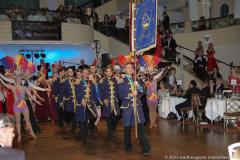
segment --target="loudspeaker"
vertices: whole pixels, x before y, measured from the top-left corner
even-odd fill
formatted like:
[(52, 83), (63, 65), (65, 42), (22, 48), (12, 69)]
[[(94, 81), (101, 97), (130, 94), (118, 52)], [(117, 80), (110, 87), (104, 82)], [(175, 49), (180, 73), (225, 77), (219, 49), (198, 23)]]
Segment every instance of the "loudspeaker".
[(110, 58), (109, 53), (106, 53), (102, 54), (102, 59), (101, 57), (102, 61), (101, 60), (102, 64), (101, 62), (103, 68), (104, 67), (105, 67), (110, 64)]

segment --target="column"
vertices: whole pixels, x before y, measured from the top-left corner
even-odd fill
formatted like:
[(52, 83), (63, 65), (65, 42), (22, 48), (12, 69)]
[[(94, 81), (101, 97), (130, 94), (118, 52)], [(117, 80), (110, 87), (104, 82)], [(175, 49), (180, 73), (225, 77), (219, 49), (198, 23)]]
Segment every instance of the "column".
[(234, 17), (235, 19), (240, 18), (240, 0), (234, 0)]
[(197, 5), (199, 5), (198, 0), (190, 0), (188, 1), (189, 5), (189, 13), (190, 17), (189, 15), (191, 21), (194, 21), (199, 20), (200, 16), (199, 15), (199, 9), (198, 11), (199, 6)]

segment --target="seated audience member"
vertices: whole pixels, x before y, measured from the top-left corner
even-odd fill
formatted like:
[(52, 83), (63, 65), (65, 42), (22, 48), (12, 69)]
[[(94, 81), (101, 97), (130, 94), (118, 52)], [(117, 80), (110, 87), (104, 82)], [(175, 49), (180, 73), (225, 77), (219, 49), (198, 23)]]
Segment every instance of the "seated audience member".
[(195, 53), (195, 57), (194, 61), (193, 70), (197, 77), (201, 79), (201, 80), (205, 80), (207, 78), (207, 74), (206, 70), (207, 62), (206, 58), (203, 55), (203, 50), (201, 49), (196, 49)]
[(222, 75), (220, 73), (218, 68), (214, 68), (212, 74), (211, 72), (209, 76), (211, 77), (209, 77), (210, 79), (213, 78), (215, 79), (222, 78)]
[[(192, 95), (195, 94), (199, 94), (199, 96), (201, 92), (199, 88), (197, 88), (197, 82), (195, 80), (191, 80), (189, 85), (189, 89), (186, 92), (183, 97), (184, 98), (187, 100), (185, 101), (184, 102), (177, 105), (175, 107), (178, 113), (178, 115), (182, 118), (179, 120), (183, 120), (183, 118), (186, 119), (188, 118), (187, 115), (182, 115), (181, 109), (191, 107), (192, 103)], [(194, 114), (196, 117), (197, 113), (197, 111), (195, 108), (194, 110)]]
[(25, 160), (25, 153), (22, 151), (10, 148), (12, 147), (12, 142), (15, 135), (14, 134), (14, 122), (5, 114), (0, 114), (0, 159), (3, 160)]
[(169, 95), (169, 91), (167, 87), (166, 86), (165, 82), (164, 81), (160, 81), (160, 83), (158, 91), (159, 104), (163, 104), (162, 103), (163, 98)]
[(205, 83), (207, 84), (202, 88), (202, 95), (206, 97), (207, 98), (211, 98), (215, 96), (216, 90), (216, 85), (214, 77), (213, 79), (212, 77), (209, 81), (209, 83)]
[(176, 81), (176, 69), (175, 68), (171, 68), (170, 71), (169, 75), (168, 76), (167, 80), (169, 87), (170, 93), (171, 91), (172, 90), (174, 86), (174, 82)]
[[(203, 85), (203, 87), (201, 91), (201, 103), (202, 105), (198, 107), (201, 109), (206, 107), (208, 97), (209, 98), (213, 98), (215, 96), (216, 92), (216, 86), (215, 79), (210, 79), (209, 81), (205, 81)], [(206, 114), (202, 115), (203, 120), (204, 119), (206, 118), (205, 115)]]
[(216, 83), (216, 93), (222, 93), (225, 87), (224, 88), (223, 79), (221, 78), (217, 78)]
[(174, 81), (173, 85), (170, 91), (170, 95), (173, 96), (178, 96), (178, 88), (177, 83), (178, 82)]
[(231, 83), (231, 80), (236, 80), (236, 85), (234, 87), (234, 93), (240, 93), (240, 74), (238, 73), (237, 72), (237, 67), (232, 67), (230, 71), (229, 78), (228, 76), (229, 82), (228, 81), (229, 85), (232, 89), (233, 91), (233, 87)]

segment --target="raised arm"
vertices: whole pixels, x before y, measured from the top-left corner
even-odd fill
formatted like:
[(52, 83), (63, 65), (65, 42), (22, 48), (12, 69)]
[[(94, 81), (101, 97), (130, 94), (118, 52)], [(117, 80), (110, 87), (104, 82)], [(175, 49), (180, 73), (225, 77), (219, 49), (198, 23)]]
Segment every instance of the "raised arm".
[(40, 105), (42, 104), (38, 101), (37, 100), (31, 93), (29, 88), (25, 87), (24, 88), (26, 93), (29, 97), (31, 99), (36, 103), (39, 105)]
[(161, 70), (158, 74), (154, 76), (153, 80), (155, 80), (159, 81), (162, 77), (161, 77), (163, 74), (165, 70), (164, 68), (163, 70)]
[(42, 101), (45, 101), (37, 92), (36, 90), (32, 89), (31, 90), (36, 97)]
[(11, 83), (15, 84), (15, 80), (13, 79), (8, 78), (3, 75), (0, 73), (0, 78), (1, 78), (5, 81), (9, 83)]
[(5, 83), (0, 77), (0, 81), (4, 87), (14, 92), (14, 87)]
[(33, 84), (29, 81), (28, 80), (29, 87), (30, 87), (35, 90), (40, 91), (46, 92), (44, 91), (50, 91), (50, 89), (48, 88), (42, 88), (37, 86)]

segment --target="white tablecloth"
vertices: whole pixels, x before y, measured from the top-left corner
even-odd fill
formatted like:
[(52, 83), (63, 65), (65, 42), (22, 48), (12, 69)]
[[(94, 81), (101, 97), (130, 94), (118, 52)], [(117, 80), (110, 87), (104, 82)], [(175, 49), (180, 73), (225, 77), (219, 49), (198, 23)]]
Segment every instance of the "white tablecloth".
[(158, 105), (158, 108), (160, 117), (165, 118), (167, 118), (168, 114), (171, 112), (175, 113), (178, 117), (179, 117), (179, 116), (175, 108), (175, 106), (185, 101), (185, 99), (184, 98), (174, 97), (164, 97), (161, 104)]
[(212, 121), (215, 120), (218, 116), (223, 117), (225, 111), (226, 103), (226, 99), (224, 99), (210, 98), (212, 99), (208, 99), (207, 102), (205, 109), (206, 113), (206, 117)]

